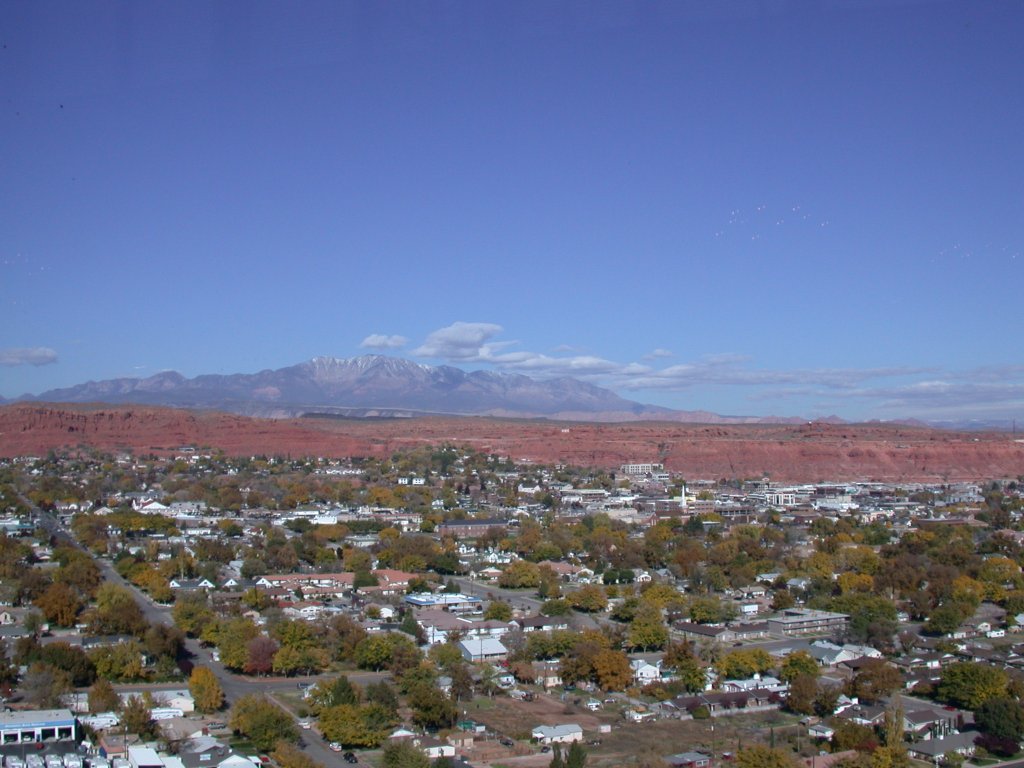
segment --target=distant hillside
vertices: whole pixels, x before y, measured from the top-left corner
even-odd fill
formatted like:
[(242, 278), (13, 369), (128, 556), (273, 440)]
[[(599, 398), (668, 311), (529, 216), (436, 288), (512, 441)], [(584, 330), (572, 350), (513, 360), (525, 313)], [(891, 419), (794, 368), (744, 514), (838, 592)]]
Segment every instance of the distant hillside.
[(712, 423), (754, 423), (802, 420), (725, 417), (702, 411), (677, 411), (627, 400), (609, 390), (568, 377), (539, 381), (523, 375), (483, 371), (468, 372), (449, 366), (429, 366), (394, 357), (369, 355), (346, 359), (319, 357), (297, 365), (253, 374), (202, 375), (189, 379), (175, 372), (165, 372), (146, 378), (125, 378), (93, 382), (23, 397), (22, 401), (156, 405), (226, 411), (245, 415), (284, 418), (312, 414), (331, 414), (349, 416), (478, 415), (603, 421), (660, 420)]
[(524, 461), (602, 467), (614, 470), (626, 462), (655, 461), (691, 480), (767, 476), (778, 482), (869, 480), (894, 482), (980, 480), (1024, 476), (1024, 444), (1003, 433), (959, 433), (895, 425), (839, 425), (816, 422), (797, 425), (699, 425), (659, 422), (604, 424), (466, 417), (431, 417), (407, 419), (259, 419), (214, 412), (140, 406), (19, 404), (0, 407), (0, 456), (44, 455), (48, 449), (85, 447), (173, 455), (186, 446), (244, 456), (256, 454), (339, 457), (391, 455), (396, 451), (424, 445), (455, 444)]

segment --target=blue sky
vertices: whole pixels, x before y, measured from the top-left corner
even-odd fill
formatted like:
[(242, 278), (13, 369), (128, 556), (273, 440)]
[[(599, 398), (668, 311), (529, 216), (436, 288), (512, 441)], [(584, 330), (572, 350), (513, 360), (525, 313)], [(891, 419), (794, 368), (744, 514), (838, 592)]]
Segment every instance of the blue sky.
[(9, 397), (93, 380), (177, 370), (184, 374), (254, 372), (324, 355), (393, 354), (433, 364), (585, 378), (641, 402), (735, 414), (947, 419), (1024, 419), (1024, 315), (1020, 300), (1024, 258), (1024, 4), (1017, 2), (678, 2), (261, 3), (12, 2), (0, 4), (0, 394)]

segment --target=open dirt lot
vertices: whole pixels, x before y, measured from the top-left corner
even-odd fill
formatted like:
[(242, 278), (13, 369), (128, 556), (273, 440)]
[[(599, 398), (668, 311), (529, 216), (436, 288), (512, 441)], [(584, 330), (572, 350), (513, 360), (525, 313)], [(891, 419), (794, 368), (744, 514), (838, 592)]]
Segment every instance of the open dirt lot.
[[(556, 697), (542, 695), (533, 702), (522, 702), (504, 698), (481, 702), (481, 709), (467, 708), (467, 716), (486, 725), (498, 733), (516, 739), (528, 740), (531, 729), (538, 724), (578, 723), (584, 730), (585, 740), (600, 739), (600, 745), (587, 745), (589, 768), (608, 768), (632, 765), (638, 755), (645, 753), (667, 755), (685, 751), (698, 750), (721, 756), (724, 752), (735, 752), (741, 745), (769, 741), (772, 727), (780, 745), (796, 737), (798, 730), (793, 717), (774, 712), (718, 718), (713, 723), (709, 720), (685, 721), (670, 719), (629, 724), (618, 709), (593, 713), (577, 706), (567, 706)], [(516, 751), (491, 742), (467, 754), (474, 764), (528, 768), (548, 765), (551, 755), (538, 753), (537, 748), (518, 741)], [(610, 733), (598, 733), (601, 724), (611, 725)]]

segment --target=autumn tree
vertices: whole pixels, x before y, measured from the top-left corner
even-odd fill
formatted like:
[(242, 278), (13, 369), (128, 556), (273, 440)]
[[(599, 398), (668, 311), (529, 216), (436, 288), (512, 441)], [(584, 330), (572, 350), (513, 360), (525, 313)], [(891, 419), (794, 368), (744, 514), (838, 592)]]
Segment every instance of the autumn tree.
[(872, 658), (865, 661), (848, 685), (849, 694), (867, 703), (874, 703), (903, 687), (903, 680), (902, 676), (897, 668), (883, 659)]
[(871, 756), (871, 768), (907, 768), (909, 761), (907, 751), (903, 744), (904, 713), (898, 695), (885, 711), (883, 729), (883, 745), (876, 749)]
[(58, 626), (67, 627), (73, 626), (84, 604), (79, 595), (72, 587), (65, 583), (59, 582), (53, 582), (35, 601), (35, 606), (40, 609), (48, 621)]
[(21, 689), (27, 701), (39, 709), (50, 709), (60, 706), (62, 696), (73, 688), (68, 673), (43, 663), (35, 662), (28, 668), (21, 685)]
[(95, 681), (88, 691), (88, 702), (89, 712), (95, 714), (95, 713), (115, 711), (121, 707), (121, 700), (111, 684), (108, 680), (100, 678)]
[(273, 752), (270, 753), (270, 757), (279, 768), (324, 768), (323, 764), (319, 763), (308, 756), (298, 747), (286, 741), (278, 741)]
[(809, 675), (801, 674), (789, 681), (789, 688), (786, 698), (786, 705), (789, 710), (798, 714), (809, 715), (814, 713), (814, 706), (818, 691), (816, 678)]
[(217, 711), (224, 705), (224, 693), (218, 680), (212, 671), (208, 667), (198, 666), (193, 669), (189, 679), (189, 689), (194, 699), (196, 709), (200, 712), (208, 714)]
[(608, 601), (605, 591), (599, 585), (591, 584), (583, 587), (569, 595), (568, 599), (572, 606), (578, 610), (590, 613), (600, 612), (606, 609)]
[(280, 647), (274, 639), (261, 635), (250, 640), (246, 647), (246, 659), (243, 670), (246, 674), (261, 676), (270, 674), (273, 670), (274, 657)]
[(90, 685), (95, 680), (97, 673), (95, 666), (89, 656), (79, 646), (73, 646), (66, 642), (58, 641), (40, 647), (35, 655), (35, 659), (51, 666), (66, 673), (72, 685), (78, 687)]
[(541, 574), (538, 564), (524, 560), (518, 560), (509, 565), (502, 573), (498, 581), (500, 587), (508, 589), (516, 589), (537, 588), (541, 581)]
[(159, 728), (152, 716), (151, 706), (147, 703), (143, 697), (132, 695), (124, 705), (121, 712), (121, 723), (128, 732), (136, 734), (145, 740), (156, 738), (159, 734)]
[(791, 754), (783, 750), (762, 745), (754, 745), (738, 750), (736, 756), (737, 768), (796, 768), (796, 762)]
[(617, 691), (625, 689), (632, 681), (632, 671), (630, 667), (628, 658), (620, 651), (608, 648), (600, 651), (593, 657), (593, 674), (594, 680), (600, 688), (606, 691)]

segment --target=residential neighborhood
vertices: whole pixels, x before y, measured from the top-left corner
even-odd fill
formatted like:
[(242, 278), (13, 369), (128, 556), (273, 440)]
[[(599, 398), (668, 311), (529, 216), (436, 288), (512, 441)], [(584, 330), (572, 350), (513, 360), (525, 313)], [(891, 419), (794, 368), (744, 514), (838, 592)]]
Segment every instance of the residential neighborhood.
[(869, 768), (881, 749), (895, 765), (917, 760), (959, 767), (966, 760), (1011, 758), (1024, 738), (1024, 561), (1021, 487), (1016, 479), (945, 485), (853, 483), (777, 486), (768, 478), (715, 481), (676, 477), (655, 463), (633, 462), (614, 471), (524, 464), (452, 445), (379, 459), (232, 458), (188, 448), (165, 457), (80, 451), (4, 459), (0, 468), (0, 634), (6, 644), (0, 748), (14, 767), (29, 744), (73, 767), (77, 757), (119, 768), (176, 768), (203, 763), (235, 768), (272, 761), (283, 768), (333, 760), (385, 766), (410, 753), (438, 765), (546, 765), (564, 750), (585, 750), (588, 765), (685, 765), (710, 768), (766, 748), (793, 760), (833, 754), (842, 766)]

